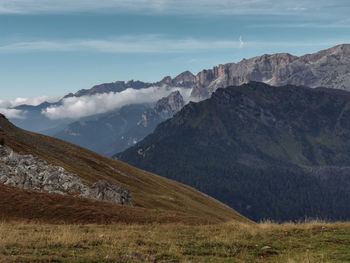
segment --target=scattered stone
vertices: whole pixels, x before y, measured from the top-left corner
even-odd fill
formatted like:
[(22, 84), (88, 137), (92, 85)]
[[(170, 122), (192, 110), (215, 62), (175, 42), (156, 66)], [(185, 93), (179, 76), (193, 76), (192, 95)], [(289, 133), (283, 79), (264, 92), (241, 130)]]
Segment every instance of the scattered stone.
[(124, 205), (133, 206), (132, 195), (129, 191), (121, 187), (106, 181), (99, 181), (91, 187), (83, 183), (77, 175), (69, 173), (62, 167), (50, 165), (44, 161), (31, 155), (20, 154), (13, 151), (10, 147), (0, 145), (0, 183), (11, 186), (35, 191), (53, 193), (65, 195), (66, 194), (92, 199), (107, 201)]
[(271, 247), (269, 246), (265, 246), (260, 249), (263, 250), (271, 249)]

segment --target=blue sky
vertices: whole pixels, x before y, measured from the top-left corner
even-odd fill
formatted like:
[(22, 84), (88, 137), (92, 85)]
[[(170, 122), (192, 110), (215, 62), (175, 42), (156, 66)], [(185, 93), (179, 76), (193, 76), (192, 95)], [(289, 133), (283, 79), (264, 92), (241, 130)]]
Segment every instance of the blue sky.
[(229, 62), (237, 62), (242, 59), (267, 53), (288, 52), (297, 55), (313, 52), (339, 44), (350, 42), (350, 2), (346, 0), (331, 1), (319, 0), (276, 1), (272, 0), (221, 0), (220, 2), (203, 0), (41, 0), (0, 0), (0, 99), (7, 100), (19, 97), (59, 96), (101, 83), (122, 80), (136, 79), (146, 81), (156, 81), (167, 75), (174, 76), (186, 70), (191, 70), (195, 75), (202, 69)]

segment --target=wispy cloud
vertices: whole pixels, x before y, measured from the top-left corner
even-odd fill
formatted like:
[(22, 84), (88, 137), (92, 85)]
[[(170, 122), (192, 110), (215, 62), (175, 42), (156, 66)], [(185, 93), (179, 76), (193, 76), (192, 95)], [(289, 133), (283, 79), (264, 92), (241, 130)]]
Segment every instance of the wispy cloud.
[(345, 36), (341, 39), (325, 40), (325, 41), (318, 40), (316, 44), (315, 41), (276, 41), (244, 40), (241, 35), (237, 41), (233, 40), (223, 40), (180, 39), (176, 40), (162, 38), (159, 36), (128, 36), (123, 38), (104, 40), (70, 40), (48, 41), (44, 40), (13, 43), (2, 45), (0, 43), (0, 53), (17, 53), (40, 52), (89, 52), (112, 53), (184, 53), (188, 52), (192, 53), (197, 52), (213, 50), (227, 50), (238, 49), (243, 47), (250, 48), (277, 47), (306, 47), (310, 46), (325, 47), (329, 47), (340, 44), (350, 42), (350, 38)]
[(186, 52), (193, 52), (202, 50), (225, 49), (239, 48), (241, 45), (241, 41), (223, 40), (202, 40), (187, 38), (189, 39), (172, 40), (174, 39), (166, 39), (155, 36), (135, 36), (129, 37), (105, 40), (92, 39), (80, 40), (68, 40), (48, 41), (44, 40), (36, 41), (29, 41), (6, 44), (7, 45), (0, 45), (0, 53), (10, 53), (44, 51), (57, 51), (61, 52), (80, 51), (92, 51), (110, 53), (163, 53)]
[(242, 36), (240, 36), (239, 39), (239, 47), (242, 48), (243, 48), (244, 44)]
[(188, 100), (191, 91), (182, 89), (165, 87), (151, 87), (149, 88), (137, 90), (133, 89), (128, 89), (118, 93), (108, 93), (98, 94), (90, 96), (74, 97), (67, 98), (62, 101), (62, 105), (58, 106), (52, 106), (45, 109), (42, 112), (45, 116), (51, 119), (56, 119), (69, 118), (76, 119), (96, 114), (104, 113), (124, 106), (129, 104), (150, 103), (154, 102), (170, 94), (172, 91), (179, 90), (182, 94), (185, 100)]
[(302, 0), (286, 1), (264, 0), (223, 0), (219, 1), (205, 0), (0, 0), (0, 13), (28, 14), (57, 13), (66, 13), (79, 12), (98, 13), (102, 12), (115, 13), (172, 14), (289, 14), (304, 12), (308, 12), (312, 13), (312, 10), (322, 11), (326, 13), (333, 8), (349, 8), (349, 2), (346, 0), (339, 0), (331, 2), (327, 0)]

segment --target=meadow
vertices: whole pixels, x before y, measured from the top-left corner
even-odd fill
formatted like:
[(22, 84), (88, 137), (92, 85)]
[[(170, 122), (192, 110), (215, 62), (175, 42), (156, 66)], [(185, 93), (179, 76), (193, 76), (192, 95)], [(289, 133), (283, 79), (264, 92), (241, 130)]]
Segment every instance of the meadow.
[(172, 224), (157, 224), (135, 225), (120, 224), (112, 225), (58, 225), (12, 222), (6, 222), (0, 223), (0, 262), (167, 262), (171, 263), (180, 262), (270, 262), (305, 263), (350, 262), (350, 223), (327, 223), (315, 221), (297, 224), (292, 223), (278, 224), (267, 222), (257, 224), (231, 223), (191, 226)]

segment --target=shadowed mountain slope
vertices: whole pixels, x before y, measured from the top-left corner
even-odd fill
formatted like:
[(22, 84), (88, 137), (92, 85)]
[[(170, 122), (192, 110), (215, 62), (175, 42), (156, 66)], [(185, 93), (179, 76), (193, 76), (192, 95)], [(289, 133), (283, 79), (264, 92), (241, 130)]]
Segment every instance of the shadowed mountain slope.
[[(0, 140), (15, 151), (33, 155), (44, 160), (50, 164), (60, 166), (64, 168), (69, 172), (77, 175), (86, 183), (91, 184), (100, 180), (105, 180), (118, 185), (132, 192), (135, 209), (143, 208), (147, 210), (150, 215), (158, 210), (163, 213), (176, 214), (176, 213), (184, 215), (183, 218), (190, 217), (193, 223), (193, 218), (198, 218), (198, 222), (204, 221), (213, 223), (233, 220), (246, 221), (248, 220), (233, 210), (212, 198), (195, 190), (192, 188), (167, 179), (135, 168), (120, 161), (107, 158), (90, 151), (58, 139), (25, 131), (14, 126), (2, 115), (0, 115)], [(130, 208), (131, 214), (132, 215), (133, 208)], [(99, 202), (94, 203), (98, 206)], [(186, 223), (185, 219), (181, 221)]]
[(254, 220), (268, 218), (281, 221), (302, 219), (306, 217), (316, 217), (335, 220), (350, 220), (350, 93), (345, 91), (322, 88), (315, 89), (293, 86), (274, 87), (263, 83), (251, 82), (249, 84), (217, 90), (210, 99), (197, 103), (191, 103), (185, 107), (171, 119), (160, 124), (153, 133), (136, 145), (116, 157), (135, 166), (190, 185), (222, 201), (246, 216)]

